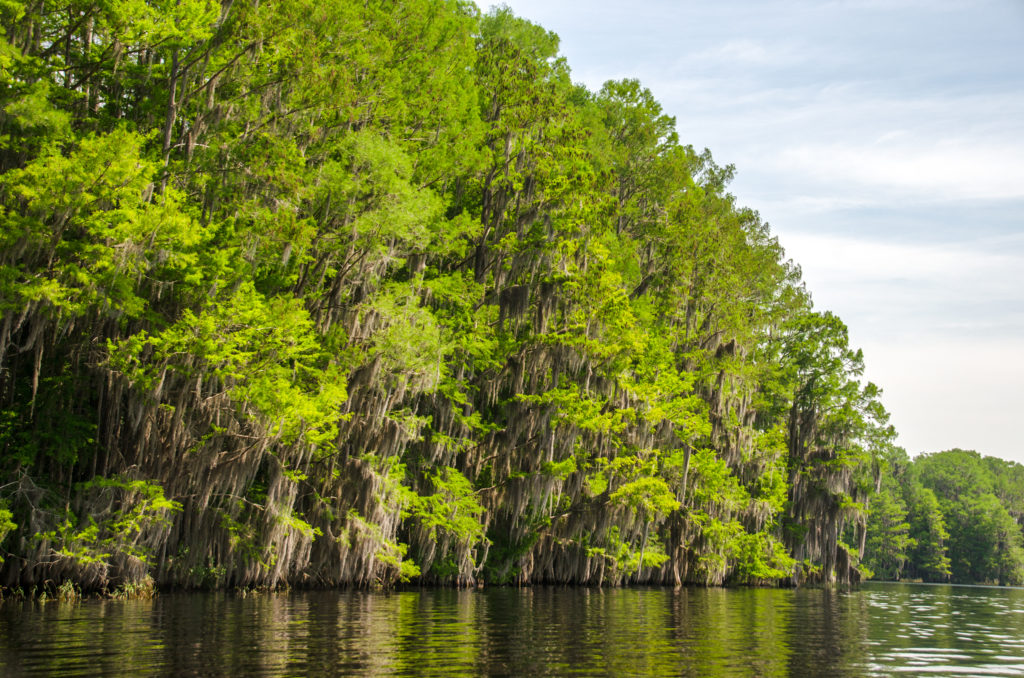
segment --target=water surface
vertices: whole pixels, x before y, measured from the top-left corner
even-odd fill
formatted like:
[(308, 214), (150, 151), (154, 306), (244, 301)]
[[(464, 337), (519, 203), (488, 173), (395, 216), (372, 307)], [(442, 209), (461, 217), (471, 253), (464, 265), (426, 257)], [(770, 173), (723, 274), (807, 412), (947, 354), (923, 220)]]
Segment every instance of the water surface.
[(0, 674), (17, 676), (80, 675), (182, 675), (285, 676), (380, 675), (836, 676), (889, 675), (1024, 675), (1024, 589), (886, 584), (867, 584), (857, 591), (746, 589), (656, 589), (493, 588), (481, 591), (415, 590), (386, 593), (350, 592), (297, 592), (243, 597), (230, 594), (163, 594), (150, 601), (87, 601), (76, 604), (4, 603), (0, 608)]

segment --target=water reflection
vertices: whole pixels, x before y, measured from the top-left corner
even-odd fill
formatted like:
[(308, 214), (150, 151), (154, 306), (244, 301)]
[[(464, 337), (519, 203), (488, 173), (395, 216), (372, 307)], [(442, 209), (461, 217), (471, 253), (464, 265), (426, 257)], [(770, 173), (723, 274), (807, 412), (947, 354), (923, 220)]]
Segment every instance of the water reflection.
[(0, 607), (0, 675), (251, 675), (255, 676), (408, 675), (808, 676), (819, 675), (1024, 675), (1024, 591), (994, 588), (908, 585), (869, 585), (852, 593), (819, 590), (723, 589), (490, 589), (483, 591), (417, 590), (386, 593), (344, 592), (303, 592), (243, 597), (221, 594), (162, 595), (151, 601), (89, 601), (75, 605), (7, 602)]

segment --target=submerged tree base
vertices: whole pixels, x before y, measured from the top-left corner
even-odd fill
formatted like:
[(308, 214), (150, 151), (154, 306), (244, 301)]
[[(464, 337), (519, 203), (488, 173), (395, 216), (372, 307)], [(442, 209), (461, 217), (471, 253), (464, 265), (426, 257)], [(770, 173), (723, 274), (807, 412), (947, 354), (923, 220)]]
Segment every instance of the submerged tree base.
[[(219, 592), (242, 598), (267, 595), (286, 594), (293, 591), (335, 591), (358, 590), (385, 592), (434, 589), (482, 590), (486, 588), (547, 588), (554, 584), (544, 582), (526, 583), (487, 584), (479, 582), (472, 586), (460, 586), (452, 584), (416, 584), (404, 583), (370, 586), (363, 585), (326, 587), (320, 586), (291, 586), (287, 585), (251, 587), (197, 588), (189, 589), (173, 586), (157, 586), (150, 578), (136, 584), (129, 583), (113, 589), (84, 590), (68, 580), (58, 586), (51, 583), (25, 589), (18, 587), (0, 587), (0, 604), (7, 602), (20, 602), (75, 604), (87, 600), (111, 600), (120, 601), (149, 600), (160, 594), (214, 592)], [(698, 583), (680, 584), (670, 588), (799, 588), (789, 580), (773, 584), (735, 584), (713, 585)], [(562, 588), (606, 589), (611, 588), (667, 588), (663, 584), (652, 582), (641, 582), (612, 585), (561, 583), (553, 585)], [(802, 588), (821, 588), (848, 591), (860, 588), (858, 583), (803, 584)]]

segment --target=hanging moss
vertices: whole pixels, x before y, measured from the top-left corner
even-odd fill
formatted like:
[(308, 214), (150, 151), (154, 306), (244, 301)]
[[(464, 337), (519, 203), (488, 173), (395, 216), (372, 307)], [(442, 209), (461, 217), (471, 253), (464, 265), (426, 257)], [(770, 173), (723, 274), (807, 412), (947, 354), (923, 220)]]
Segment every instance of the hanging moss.
[(459, 586), (493, 583), (626, 584), (856, 582), (877, 444), (892, 439), (874, 390), (858, 382), (862, 366), (837, 318), (813, 312), (798, 272), (757, 214), (738, 206), (726, 189), (733, 170), (679, 142), (672, 119), (637, 81), (610, 82), (596, 94), (573, 84), (554, 35), (502, 8), (485, 15), (461, 1), (415, 0), (381, 7), (355, 3), (179, 3), (169, 16), (127, 17), (117, 5), (82, 7), (79, 18), (43, 5), (13, 5), (1, 14), (4, 33), (0, 202), (8, 226), (0, 236), (0, 584), (28, 586), (50, 580), (98, 590), (152, 580), (164, 587), (390, 586), (402, 581)]

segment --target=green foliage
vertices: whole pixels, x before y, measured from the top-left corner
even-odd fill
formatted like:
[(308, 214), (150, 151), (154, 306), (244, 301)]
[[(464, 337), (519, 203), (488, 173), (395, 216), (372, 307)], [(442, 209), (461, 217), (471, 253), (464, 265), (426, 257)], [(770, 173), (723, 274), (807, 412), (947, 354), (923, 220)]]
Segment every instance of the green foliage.
[[(13, 514), (7, 507), (6, 503), (0, 501), (0, 546), (1, 548), (8, 534), (17, 529), (18, 525), (13, 522)], [(4, 561), (0, 556), (0, 565)]]
[(581, 394), (577, 388), (571, 387), (563, 389), (555, 389), (542, 394), (520, 394), (515, 397), (521, 401), (532, 405), (550, 408), (552, 423), (556, 425), (567, 425), (586, 431), (613, 433), (622, 431), (632, 414), (631, 410), (617, 409), (609, 411), (605, 403), (593, 400)]
[(917, 545), (917, 541), (910, 536), (911, 526), (908, 520), (907, 510), (895, 479), (885, 476), (880, 491), (871, 498), (866, 551), (866, 564), (878, 578), (888, 580), (899, 580), (910, 554)]
[(737, 581), (748, 584), (763, 583), (786, 578), (792, 574), (796, 561), (787, 553), (784, 544), (763, 533), (745, 533), (737, 536), (734, 548), (735, 569), (733, 576)]
[(397, 579), (401, 582), (407, 582), (421, 575), (420, 567), (412, 560), (405, 558), (408, 548), (407, 544), (396, 543), (385, 540), (375, 554), (378, 559), (387, 566), (397, 571)]
[(109, 566), (114, 556), (134, 558), (148, 563), (154, 554), (147, 544), (147, 537), (170, 526), (172, 513), (182, 510), (181, 504), (166, 498), (162, 487), (152, 482), (121, 477), (96, 478), (81, 485), (80, 492), (96, 501), (107, 500), (109, 508), (84, 517), (81, 521), (69, 510), (59, 525), (54, 529), (34, 535), (37, 541), (47, 544), (54, 555), (67, 558), (81, 565)]
[(690, 463), (692, 472), (696, 477), (692, 497), (693, 502), (699, 506), (710, 506), (715, 505), (729, 513), (739, 510), (750, 498), (746, 489), (741, 485), (724, 460), (717, 457), (711, 449), (700, 449), (693, 452)]
[(620, 574), (627, 577), (638, 572), (641, 567), (648, 568), (659, 568), (670, 558), (664, 553), (663, 546), (656, 537), (645, 544), (645, 548), (637, 549), (632, 546), (622, 538), (620, 529), (616, 526), (611, 528), (605, 536), (606, 547), (588, 547), (586, 550), (589, 557), (603, 559), (614, 574)]
[(475, 495), (471, 482), (457, 470), (450, 467), (444, 467), (436, 470), (428, 476), (428, 482), (433, 491), (430, 495), (420, 495), (409, 491), (403, 496), (408, 503), (403, 512), (403, 516), (413, 518), (428, 531), (432, 539), (437, 540), (441, 535), (467, 544), (472, 544), (485, 540), (485, 528), (480, 521), (484, 510)]
[(644, 477), (628, 482), (620, 486), (609, 498), (612, 503), (621, 503), (638, 512), (645, 519), (667, 514), (680, 507), (680, 502), (676, 499), (665, 481), (656, 477)]
[(1006, 585), (1020, 585), (1024, 580), (1024, 551), (1020, 527), (992, 493), (969, 495), (960, 501), (949, 504), (943, 512), (949, 527), (949, 549), (951, 565), (951, 575), (954, 581), (965, 582), (988, 582)]
[(908, 518), (911, 524), (910, 538), (914, 540), (909, 565), (915, 573), (926, 581), (947, 581), (951, 575), (948, 547), (949, 534), (943, 514), (934, 492), (913, 479), (903, 483), (903, 491), (907, 506)]
[(2, 293), (6, 312), (15, 312), (40, 303), (58, 317), (75, 316), (95, 310), (116, 317), (141, 315), (146, 306), (139, 286), (141, 276), (152, 276), (154, 280), (199, 282), (193, 268), (197, 261), (194, 249), (204, 241), (204, 231), (177, 209), (180, 196), (174, 193), (159, 205), (147, 201), (158, 166), (142, 157), (143, 137), (120, 128), (106, 135), (92, 135), (78, 139), (67, 155), (61, 147), (52, 147), (25, 167), (8, 172), (2, 177), (8, 226), (0, 237), (0, 248), (21, 253), (16, 262), (3, 260), (0, 276), (7, 286)]
[(991, 582), (1004, 584), (1020, 584), (1024, 570), (1024, 536), (1019, 525), (993, 491), (997, 483), (988, 463), (976, 452), (956, 449), (915, 459), (914, 469), (922, 485), (934, 492), (948, 535), (948, 551), (950, 575), (955, 582)]
[(881, 578), (898, 578), (904, 568), (908, 575), (931, 581), (952, 581), (966, 583), (990, 583), (1017, 585), (1024, 579), (1024, 533), (1015, 514), (1021, 492), (1022, 466), (983, 456), (975, 452), (955, 449), (918, 457), (911, 462), (897, 461), (894, 479), (882, 478), (883, 491), (873, 499), (873, 522), (876, 529), (868, 538), (868, 559)]
[(381, 361), (383, 367), (394, 382), (388, 386), (397, 387), (399, 383), (418, 391), (433, 391), (440, 382), (444, 351), (441, 330), (432, 314), (417, 303), (410, 290), (395, 286), (374, 299), (367, 312), (375, 315), (383, 328), (375, 334), (371, 355)]
[(250, 283), (241, 285), (235, 294), (222, 302), (214, 302), (200, 314), (184, 311), (180, 320), (159, 334), (142, 331), (123, 341), (109, 344), (111, 366), (123, 374), (139, 388), (159, 399), (169, 375), (183, 380), (200, 379), (216, 380), (228, 386), (228, 393), (243, 408), (251, 408), (267, 423), (269, 434), (290, 444), (301, 436), (317, 446), (334, 439), (340, 417), (339, 407), (346, 395), (340, 367), (322, 348), (308, 315), (297, 301), (286, 297), (263, 298)]
[(6, 580), (39, 580), (56, 556), (73, 575), (132, 562), (135, 583), (145, 590), (148, 572), (181, 586), (272, 586), (288, 582), (377, 586), (415, 578), (469, 586), (483, 573), (492, 581), (765, 583), (790, 577), (855, 579), (858, 555), (840, 544), (866, 535), (877, 571), (941, 577), (948, 569), (946, 550), (965, 529), (994, 536), (955, 569), (1007, 582), (1019, 576), (1010, 521), (1024, 521), (1024, 492), (998, 464), (976, 465), (977, 495), (956, 504), (945, 488), (964, 482), (947, 469), (923, 468), (919, 479), (869, 499), (894, 438), (876, 386), (862, 383), (863, 360), (837, 316), (814, 311), (798, 272), (764, 222), (726, 191), (735, 169), (680, 143), (673, 119), (637, 80), (608, 81), (597, 93), (573, 84), (556, 35), (500, 7), (484, 14), (465, 0), (354, 3), (127, 0), (117, 3), (0, 3), (0, 403), (0, 538), (4, 545), (32, 544), (3, 564)]

